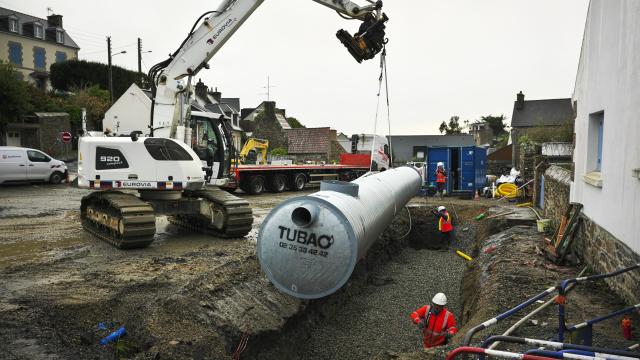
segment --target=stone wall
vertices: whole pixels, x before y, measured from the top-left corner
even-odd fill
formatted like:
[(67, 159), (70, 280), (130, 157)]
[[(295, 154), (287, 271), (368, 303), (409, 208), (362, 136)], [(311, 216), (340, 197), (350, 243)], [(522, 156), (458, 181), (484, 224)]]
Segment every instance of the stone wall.
[[(593, 269), (595, 273), (603, 273), (615, 271), (636, 264), (640, 264), (640, 255), (636, 254), (627, 246), (586, 216), (581, 215), (581, 222), (579, 227), (574, 245), (574, 249), (580, 258)], [(622, 275), (606, 279), (606, 281), (613, 290), (630, 304), (635, 304), (640, 303), (640, 270), (635, 269)]]
[(520, 171), (521, 176), (527, 181), (533, 179), (535, 166), (536, 162), (536, 157), (541, 155), (541, 146), (533, 144), (528, 144), (524, 145), (520, 145), (518, 155), (516, 169)]
[(551, 165), (546, 170), (544, 173), (544, 209), (545, 217), (551, 220), (551, 225), (554, 229), (558, 227), (561, 218), (565, 213), (569, 205), (570, 183), (571, 172), (568, 170), (559, 166)]
[[(288, 148), (287, 138), (285, 133), (275, 116), (275, 103), (271, 102), (265, 102), (265, 110), (257, 116), (253, 122), (253, 137), (263, 139), (267, 139), (269, 142), (270, 151), (276, 148)], [(248, 131), (246, 127), (244, 131)]]

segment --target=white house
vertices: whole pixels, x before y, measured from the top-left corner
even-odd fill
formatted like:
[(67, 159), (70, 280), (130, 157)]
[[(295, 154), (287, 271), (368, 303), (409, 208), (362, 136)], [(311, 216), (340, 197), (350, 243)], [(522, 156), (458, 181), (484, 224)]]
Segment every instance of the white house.
[[(576, 112), (575, 127), (574, 177), (571, 187), (570, 201), (583, 204), (584, 225), (579, 237), (583, 259), (598, 271), (609, 271), (640, 262), (640, 162), (640, 0), (591, 0), (588, 12), (572, 103)], [(610, 283), (613, 288), (630, 301), (640, 301), (640, 274), (636, 272)]]

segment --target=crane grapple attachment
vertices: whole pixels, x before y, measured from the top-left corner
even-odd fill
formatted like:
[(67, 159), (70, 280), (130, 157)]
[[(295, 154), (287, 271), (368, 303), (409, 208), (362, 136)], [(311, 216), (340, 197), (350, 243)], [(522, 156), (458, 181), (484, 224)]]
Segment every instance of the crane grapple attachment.
[(378, 20), (372, 16), (367, 17), (361, 25), (358, 32), (352, 36), (345, 30), (339, 30), (336, 35), (337, 37), (359, 64), (364, 60), (372, 59), (382, 50), (387, 40), (385, 38), (385, 22), (389, 20), (384, 12)]

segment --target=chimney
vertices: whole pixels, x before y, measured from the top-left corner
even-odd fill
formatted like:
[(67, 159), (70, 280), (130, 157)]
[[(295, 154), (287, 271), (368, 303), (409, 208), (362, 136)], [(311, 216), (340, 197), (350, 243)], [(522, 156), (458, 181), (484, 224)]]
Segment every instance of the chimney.
[(49, 27), (52, 27), (63, 28), (62, 15), (58, 15), (55, 14), (47, 16), (47, 19)]
[(195, 92), (196, 96), (202, 99), (206, 102), (207, 102), (207, 86), (199, 79), (195, 86)]
[(212, 95), (212, 96), (216, 101), (219, 105), (221, 102), (221, 92), (218, 92), (217, 88), (216, 86), (215, 91), (209, 93)]
[(525, 95), (524, 95), (521, 90), (517, 95), (516, 108), (518, 110), (522, 110), (524, 107), (524, 101)]

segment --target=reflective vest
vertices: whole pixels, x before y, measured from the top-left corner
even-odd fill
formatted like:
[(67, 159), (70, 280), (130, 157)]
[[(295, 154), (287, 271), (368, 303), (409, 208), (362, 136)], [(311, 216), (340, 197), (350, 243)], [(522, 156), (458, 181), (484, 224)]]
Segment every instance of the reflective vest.
[(454, 334), (457, 333), (456, 323), (453, 314), (446, 309), (443, 309), (439, 314), (429, 313), (430, 305), (425, 305), (410, 315), (415, 324), (425, 318), (425, 325), (422, 331), (423, 333), (423, 344), (425, 348), (427, 348), (442, 345), (445, 343), (445, 337), (446, 333)]
[(443, 171), (437, 170), (436, 173), (436, 182), (439, 183), (445, 183), (446, 181), (446, 177)]
[(444, 217), (439, 217), (438, 225), (438, 229), (439, 231), (444, 233), (449, 232), (453, 230), (452, 222), (451, 221), (450, 215), (447, 210), (444, 213)]

